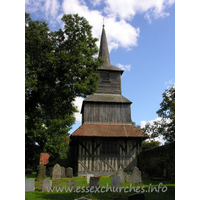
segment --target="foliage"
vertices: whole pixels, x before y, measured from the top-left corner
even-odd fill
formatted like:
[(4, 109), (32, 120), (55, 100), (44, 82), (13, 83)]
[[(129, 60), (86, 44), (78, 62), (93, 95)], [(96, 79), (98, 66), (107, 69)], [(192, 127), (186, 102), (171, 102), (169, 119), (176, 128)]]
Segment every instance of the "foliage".
[(38, 163), (38, 157), (34, 157), (42, 152), (47, 152), (52, 156), (60, 156), (60, 158), (65, 158), (69, 141), (68, 132), (75, 121), (74, 114), (76, 111), (73, 102), (78, 95), (84, 97), (95, 92), (97, 88), (97, 81), (99, 76), (95, 71), (102, 65), (103, 61), (99, 58), (93, 58), (98, 50), (95, 43), (97, 39), (92, 37), (91, 27), (85, 18), (74, 15), (65, 15), (61, 18), (64, 23), (64, 28), (54, 32), (50, 31), (46, 22), (42, 21), (33, 21), (28, 13), (25, 14), (25, 104), (26, 108), (25, 115), (25, 130), (26, 160), (30, 164), (36, 159)]
[(142, 145), (142, 149), (143, 151), (152, 149), (160, 146), (161, 142), (152, 140), (148, 141), (149, 140), (144, 140), (146, 141), (143, 141), (141, 145)]
[(131, 121), (132, 125), (136, 126), (137, 128), (141, 129), (141, 126), (140, 125), (136, 125), (136, 122)]
[(152, 125), (149, 123), (147, 123), (143, 129), (144, 132), (150, 134), (151, 134), (151, 138), (154, 138), (159, 136), (162, 135), (164, 139), (170, 142), (173, 142), (175, 138), (175, 86), (173, 85), (166, 90), (165, 91), (162, 96), (163, 97), (163, 101), (160, 104), (160, 109), (156, 112), (160, 118), (161, 116), (162, 118), (162, 119), (158, 121), (154, 121), (153, 125)]

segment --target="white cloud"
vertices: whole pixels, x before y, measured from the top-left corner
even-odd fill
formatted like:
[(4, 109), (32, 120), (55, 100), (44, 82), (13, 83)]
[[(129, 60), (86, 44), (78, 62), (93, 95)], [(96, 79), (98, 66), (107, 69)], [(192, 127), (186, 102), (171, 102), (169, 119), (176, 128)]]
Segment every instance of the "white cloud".
[(78, 113), (77, 111), (74, 115), (76, 119), (76, 121), (80, 121), (81, 123), (82, 119), (82, 114), (80, 113), (81, 111), (82, 103), (84, 99), (81, 97), (76, 97), (74, 102), (73, 102), (76, 107), (78, 111)]
[(90, 10), (88, 6), (86, 5), (84, 1), (76, 0), (64, 0), (62, 5), (63, 7), (64, 13), (69, 14), (73, 14), (77, 13), (81, 16), (84, 16), (89, 22), (93, 27), (92, 32), (93, 30), (93, 36), (98, 38), (100, 39), (102, 29), (103, 19), (104, 18), (104, 22), (105, 26), (107, 39), (108, 41), (109, 51), (113, 50), (111, 49), (116, 49), (120, 46), (129, 49), (133, 46), (137, 46), (137, 39), (139, 36), (140, 31), (139, 28), (135, 28), (128, 23), (124, 20), (117, 21), (115, 17), (109, 16), (109, 15), (105, 17), (102, 12), (103, 11), (95, 10)]
[[(49, 22), (52, 26), (59, 22), (60, 19), (63, 14), (78, 14), (85, 17), (93, 27), (92, 31), (94, 36), (100, 39), (103, 21), (103, 17), (108, 41), (109, 51), (111, 51), (120, 47), (127, 48), (125, 49), (130, 50), (133, 46), (137, 46), (137, 41), (141, 30), (137, 27), (133, 27), (128, 21), (132, 20), (136, 14), (144, 14), (144, 17), (151, 23), (153, 18), (154, 19), (161, 17), (165, 17), (170, 14), (165, 11), (168, 7), (174, 4), (174, 0), (113, 0), (90, 0), (87, 4), (85, 0), (64, 0), (61, 2), (58, 0), (26, 0), (26, 12), (34, 12), (41, 11), (41, 12)], [(97, 10), (95, 6), (101, 5), (102, 9)], [(93, 8), (89, 8), (89, 4), (93, 4)], [(97, 44), (99, 47), (99, 42)]]
[(110, 0), (106, 0), (106, 7), (104, 8), (104, 12), (112, 16), (127, 20), (132, 20), (134, 16), (138, 13), (139, 14), (149, 12), (148, 16), (149, 20), (151, 15), (153, 18), (164, 17), (169, 15), (170, 14), (165, 12), (166, 7), (167, 7), (171, 6), (174, 2), (174, 0), (131, 0), (133, 1), (127, 0), (122, 0), (124, 1), (118, 0), (114, 0), (116, 1)]
[(90, 2), (93, 6), (97, 6), (100, 5), (101, 1), (102, 0), (90, 0)]
[(25, 2), (25, 6), (26, 12), (29, 12), (27, 13), (31, 12), (35, 12), (39, 10), (40, 10), (41, 6), (40, 7), (41, 3), (39, 0), (26, 0)]
[(131, 65), (124, 65), (117, 63), (119, 64), (116, 64), (117, 67), (125, 71), (130, 71)]
[(147, 123), (151, 123), (149, 124), (153, 125), (154, 121), (160, 121), (162, 118), (159, 117), (153, 120), (147, 121), (141, 121), (141, 128), (144, 128)]
[(57, 0), (26, 0), (25, 2), (26, 12), (34, 12), (41, 11), (43, 17), (44, 15), (45, 17), (45, 19), (48, 20), (51, 25), (53, 25), (58, 21), (56, 20), (60, 7), (60, 2)]
[[(159, 121), (162, 119), (159, 117), (153, 120), (147, 121), (141, 121), (141, 128), (144, 128), (147, 123), (150, 123), (150, 125), (153, 125), (154, 121)], [(156, 137), (155, 140), (156, 141), (162, 142), (160, 143), (163, 144), (166, 142), (163, 138), (163, 136), (158, 136), (160, 137)]]
[[(150, 125), (153, 125), (154, 121), (161, 121), (162, 118), (159, 117), (153, 120), (147, 121), (141, 121), (141, 126), (140, 124), (141, 128), (144, 128), (147, 123), (150, 123)], [(155, 140), (161, 142), (161, 144), (165, 144), (166, 140), (163, 139), (163, 136), (159, 136), (155, 138)], [(169, 119), (167, 119), (166, 122), (169, 123), (172, 121)]]
[[(49, 20), (55, 19), (58, 13), (58, 12), (60, 5), (58, 1), (56, 0), (47, 0), (44, 2), (44, 6), (42, 6), (42, 8), (45, 14), (46, 18), (47, 19), (51, 19)], [(52, 23), (51, 21), (50, 23)]]
[(165, 82), (165, 85), (172, 85), (173, 83), (173, 79), (170, 80)]

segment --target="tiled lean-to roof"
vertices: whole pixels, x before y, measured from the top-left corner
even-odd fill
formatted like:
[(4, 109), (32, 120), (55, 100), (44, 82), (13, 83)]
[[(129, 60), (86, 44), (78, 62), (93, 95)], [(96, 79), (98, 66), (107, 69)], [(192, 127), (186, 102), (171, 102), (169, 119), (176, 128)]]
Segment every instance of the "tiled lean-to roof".
[(85, 123), (82, 125), (76, 130), (74, 132), (71, 136), (75, 136), (92, 137), (138, 137), (136, 138), (141, 137), (145, 138), (149, 137), (142, 131), (133, 125), (131, 124), (89, 124)]

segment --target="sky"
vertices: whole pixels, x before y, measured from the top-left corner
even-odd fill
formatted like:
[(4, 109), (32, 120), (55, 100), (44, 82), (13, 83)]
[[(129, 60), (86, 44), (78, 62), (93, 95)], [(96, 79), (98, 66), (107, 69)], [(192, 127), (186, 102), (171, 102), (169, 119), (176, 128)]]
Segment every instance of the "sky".
[[(175, 4), (174, 0), (87, 0), (25, 0), (25, 11), (30, 13), (33, 20), (42, 19), (48, 23), (51, 32), (63, 27), (61, 20), (63, 14), (78, 14), (85, 17), (93, 27), (92, 32), (94, 37), (99, 38), (97, 45), (99, 48), (103, 22), (105, 24), (105, 28), (110, 56), (111, 64), (124, 70), (122, 77), (122, 95), (132, 101), (131, 110), (131, 117), (133, 122), (143, 127), (147, 122), (151, 122), (158, 119), (156, 112), (160, 107), (162, 100), (162, 94), (170, 85), (175, 84)], [(82, 124), (80, 113), (75, 113), (76, 121), (70, 133), (72, 133)], [(75, 103), (79, 110), (81, 109), (83, 98), (77, 97)]]

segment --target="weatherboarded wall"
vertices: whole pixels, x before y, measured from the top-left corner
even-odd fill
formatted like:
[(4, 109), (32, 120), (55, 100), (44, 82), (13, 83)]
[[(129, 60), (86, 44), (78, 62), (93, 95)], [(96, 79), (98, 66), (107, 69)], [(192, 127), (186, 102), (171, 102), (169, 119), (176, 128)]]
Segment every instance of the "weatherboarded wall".
[(98, 82), (98, 89), (96, 93), (100, 93), (113, 94), (121, 94), (121, 72), (112, 71), (108, 71), (104, 70), (106, 71), (98, 71), (99, 75), (100, 73), (100, 78)]
[(84, 104), (83, 123), (131, 123), (131, 119), (130, 104), (116, 103), (101, 103), (89, 102), (85, 102)]

